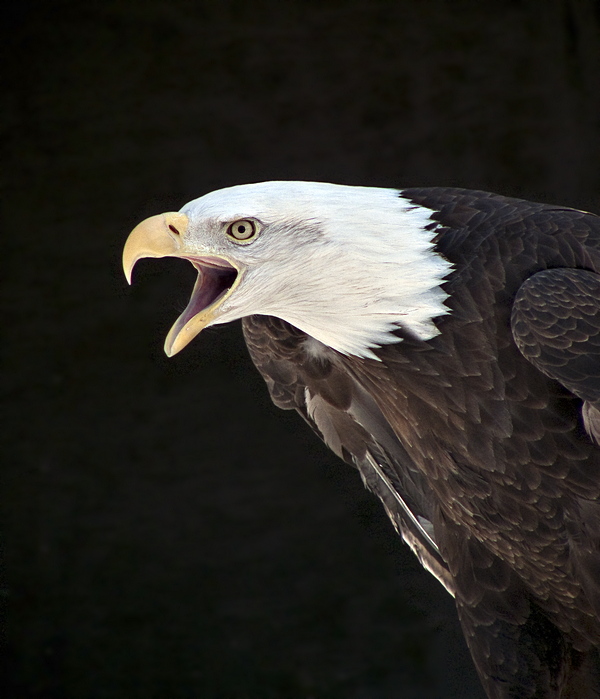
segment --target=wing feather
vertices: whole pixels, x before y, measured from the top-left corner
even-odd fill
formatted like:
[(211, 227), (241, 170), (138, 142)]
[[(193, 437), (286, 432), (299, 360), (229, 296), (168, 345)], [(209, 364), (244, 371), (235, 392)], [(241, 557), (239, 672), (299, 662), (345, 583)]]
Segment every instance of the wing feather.
[(514, 302), (511, 323), (514, 338), (522, 354), (538, 369), (547, 376), (555, 380), (583, 401), (582, 410), (583, 423), (590, 437), (599, 443), (600, 437), (600, 275), (586, 270), (565, 268), (545, 270), (530, 277), (520, 288)]
[(600, 219), (590, 214), (465, 190), (429, 188), (405, 190), (400, 195), (431, 210), (436, 249), (456, 266), (444, 285), (451, 313), (438, 320), (440, 335), (424, 343), (397, 329), (403, 342), (378, 349), (379, 362), (342, 357), (329, 350), (306, 352), (306, 335), (277, 319), (252, 317), (243, 321), (250, 352), (278, 406), (297, 410), (331, 449), (358, 468), (367, 486), (379, 496), (395, 525), (423, 562), (454, 593), (463, 627), (482, 680), (492, 696), (598, 696), (591, 687), (598, 655), (585, 650), (598, 642), (597, 618), (600, 613), (600, 522), (598, 452), (592, 441), (600, 441), (600, 284)]
[(266, 382), (273, 400), (280, 408), (296, 410), (334, 453), (358, 469), (366, 486), (381, 499), (393, 524), (426, 568), (454, 595), (452, 581), (433, 534), (434, 502), (425, 479), (401, 444), (373, 398), (348, 370), (342, 358), (336, 363), (337, 353), (327, 349), (319, 356), (307, 349), (307, 336), (279, 319), (260, 316), (252, 316), (243, 320), (244, 335), (252, 358)]

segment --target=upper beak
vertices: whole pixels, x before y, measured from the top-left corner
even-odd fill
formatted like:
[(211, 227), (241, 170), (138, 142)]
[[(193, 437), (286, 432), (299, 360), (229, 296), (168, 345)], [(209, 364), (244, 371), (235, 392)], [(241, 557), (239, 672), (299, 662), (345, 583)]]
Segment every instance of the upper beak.
[(148, 218), (136, 226), (127, 239), (123, 253), (123, 267), (126, 278), (131, 284), (131, 273), (136, 262), (142, 257), (159, 257), (174, 256), (190, 260), (198, 272), (198, 278), (188, 305), (172, 327), (165, 341), (164, 349), (168, 356), (172, 356), (182, 349), (203, 329), (217, 318), (217, 310), (224, 299), (228, 297), (239, 281), (239, 270), (226, 260), (212, 256), (202, 257), (195, 254), (186, 254), (185, 246), (183, 237), (187, 230), (189, 222), (186, 214), (170, 212)]
[(123, 252), (123, 267), (128, 283), (131, 284), (131, 276), (133, 268), (139, 259), (145, 257), (151, 257), (158, 258), (177, 255), (181, 248), (181, 236), (187, 230), (188, 222), (188, 217), (184, 214), (176, 212), (169, 212), (162, 214), (156, 215), (144, 220), (133, 229), (126, 242)]

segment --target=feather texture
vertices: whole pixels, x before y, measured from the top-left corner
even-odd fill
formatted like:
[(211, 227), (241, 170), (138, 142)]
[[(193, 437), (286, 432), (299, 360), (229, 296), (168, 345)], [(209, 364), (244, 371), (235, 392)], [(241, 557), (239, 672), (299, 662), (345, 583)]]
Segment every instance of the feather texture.
[[(380, 498), (395, 527), (423, 563), (455, 597), (459, 617), (479, 675), (490, 698), (587, 699), (600, 697), (600, 280), (600, 218), (592, 214), (474, 191), (443, 188), (393, 190), (292, 182), (238, 186), (201, 197), (183, 208), (189, 222), (182, 245), (186, 255), (216, 256), (230, 262), (240, 275), (235, 284), (213, 307), (214, 324), (241, 318), (249, 351), (278, 407), (296, 410), (335, 453), (359, 471), (367, 487)], [(249, 244), (232, 241), (223, 232), (236, 219), (252, 219), (259, 234)]]
[[(367, 486), (380, 497), (392, 520), (423, 561), (455, 595), (461, 623), (483, 683), (490, 697), (599, 697), (597, 667), (600, 636), (600, 452), (585, 431), (585, 404), (595, 409), (598, 370), (597, 339), (600, 329), (597, 276), (600, 271), (600, 219), (594, 215), (476, 192), (432, 188), (402, 191), (403, 198), (435, 211), (437, 252), (452, 263), (454, 270), (444, 285), (450, 313), (435, 320), (439, 333), (426, 340), (399, 329), (401, 343), (378, 348), (376, 362), (317, 347), (281, 319), (254, 316), (243, 321), (250, 351), (278, 406), (297, 409), (334, 451), (360, 469)], [(389, 496), (389, 481), (418, 518), (430, 523), (441, 566), (421, 531), (416, 537), (400, 504)], [(363, 454), (375, 453), (387, 477), (378, 479)], [(369, 405), (369, 420), (358, 416), (356, 404)], [(285, 363), (285, 380), (278, 365)]]
[[(403, 327), (422, 339), (429, 339), (437, 333), (433, 319), (448, 312), (441, 283), (451, 270), (450, 262), (432, 250), (436, 225), (431, 219), (432, 210), (406, 201), (397, 190), (299, 182), (269, 182), (233, 187), (208, 194), (182, 208), (190, 222), (186, 242), (188, 249), (218, 255), (234, 256), (245, 271), (237, 292), (223, 303), (217, 323), (228, 322), (251, 314), (272, 315), (283, 319), (324, 344), (346, 354), (374, 358), (373, 348), (382, 344), (399, 342), (396, 328)], [(262, 234), (250, 245), (239, 247), (226, 240), (221, 231), (232, 221), (249, 218), (258, 220)]]

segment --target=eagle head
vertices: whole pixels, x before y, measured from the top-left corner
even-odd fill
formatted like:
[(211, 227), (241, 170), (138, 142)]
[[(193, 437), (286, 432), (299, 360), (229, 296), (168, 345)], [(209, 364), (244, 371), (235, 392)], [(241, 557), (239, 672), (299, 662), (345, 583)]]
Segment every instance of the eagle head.
[(187, 203), (179, 212), (169, 212), (146, 219), (131, 232), (123, 251), (123, 266), (129, 283), (134, 265), (142, 257), (177, 257), (189, 260), (199, 273), (189, 302), (165, 340), (165, 352), (170, 356), (182, 350), (203, 328), (255, 314), (270, 315), (285, 320), (322, 343), (342, 353), (362, 357), (376, 358), (373, 348), (400, 340), (396, 331), (400, 326), (425, 341), (439, 334), (433, 319), (450, 311), (444, 304), (447, 295), (441, 286), (452, 265), (434, 249), (432, 211), (408, 201), (398, 190), (307, 182), (267, 182), (220, 189)]

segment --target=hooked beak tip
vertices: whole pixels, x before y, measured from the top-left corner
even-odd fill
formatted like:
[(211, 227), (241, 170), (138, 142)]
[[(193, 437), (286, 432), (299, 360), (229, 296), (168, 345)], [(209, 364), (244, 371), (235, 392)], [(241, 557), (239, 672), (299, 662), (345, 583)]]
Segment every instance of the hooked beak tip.
[(169, 212), (147, 218), (135, 227), (128, 237), (124, 247), (122, 261), (124, 273), (128, 283), (131, 285), (133, 268), (139, 259), (146, 257), (152, 257), (157, 258), (176, 255), (181, 247), (181, 234), (186, 231), (188, 223), (188, 217), (184, 214), (176, 212)]

